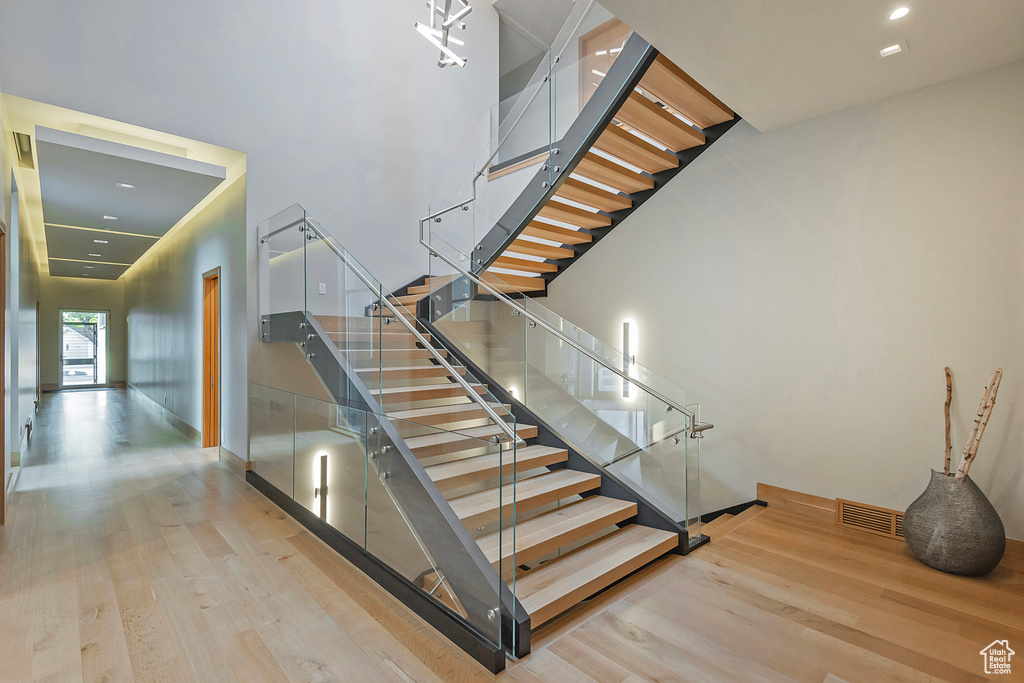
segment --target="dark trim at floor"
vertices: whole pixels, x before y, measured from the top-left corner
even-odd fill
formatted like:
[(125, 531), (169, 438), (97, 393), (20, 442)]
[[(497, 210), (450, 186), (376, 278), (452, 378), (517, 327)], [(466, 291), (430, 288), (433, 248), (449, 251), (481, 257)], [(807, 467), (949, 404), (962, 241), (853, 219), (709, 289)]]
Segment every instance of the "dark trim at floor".
[(275, 487), (253, 471), (246, 471), (245, 481), (365, 574), (492, 673), (497, 673), (505, 669), (505, 654), (502, 648), (492, 643), (470, 625), (441, 604), (433, 600), (411, 582)]

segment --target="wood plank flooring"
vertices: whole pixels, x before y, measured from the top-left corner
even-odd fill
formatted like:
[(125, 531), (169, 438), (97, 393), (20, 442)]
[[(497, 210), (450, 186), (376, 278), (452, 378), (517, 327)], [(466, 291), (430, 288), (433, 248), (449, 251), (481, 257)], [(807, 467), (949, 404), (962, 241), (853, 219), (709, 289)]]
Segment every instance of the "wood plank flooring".
[[(215, 450), (202, 450), (119, 390), (46, 395), (10, 506), (9, 525), (0, 528), (0, 681), (486, 681), (493, 677), (218, 462)], [(979, 651), (995, 639), (1008, 639), (1012, 648), (1024, 654), (1024, 555), (1016, 543), (993, 574), (978, 580), (943, 575), (916, 562), (901, 542), (845, 530), (819, 520), (769, 508), (689, 556), (664, 558), (534, 632), (534, 652), (498, 676), (514, 681), (878, 681), (985, 680)], [(1014, 673), (999, 680), (1024, 680), (1024, 656), (1013, 659)]]

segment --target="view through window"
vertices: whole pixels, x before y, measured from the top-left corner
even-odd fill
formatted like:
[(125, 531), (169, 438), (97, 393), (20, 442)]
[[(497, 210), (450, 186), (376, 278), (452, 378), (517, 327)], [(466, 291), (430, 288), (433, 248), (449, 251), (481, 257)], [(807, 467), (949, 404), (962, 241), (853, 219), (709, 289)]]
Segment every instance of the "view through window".
[(103, 312), (62, 311), (62, 340), (61, 347), (62, 387), (101, 386), (107, 384), (107, 314)]

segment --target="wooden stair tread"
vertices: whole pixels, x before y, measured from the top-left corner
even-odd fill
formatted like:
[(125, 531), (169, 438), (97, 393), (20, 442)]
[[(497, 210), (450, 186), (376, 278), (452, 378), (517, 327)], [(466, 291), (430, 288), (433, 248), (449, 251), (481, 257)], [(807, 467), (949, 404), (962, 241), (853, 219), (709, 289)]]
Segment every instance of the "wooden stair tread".
[(558, 265), (541, 261), (534, 261), (516, 258), (505, 255), (497, 257), (490, 267), (503, 268), (524, 272), (545, 273), (557, 272)]
[[(379, 358), (383, 361), (390, 360), (406, 360), (435, 358), (430, 349), (419, 347), (375, 348), (346, 350), (346, 357), (352, 360), (358, 360)], [(447, 357), (447, 352), (444, 348), (435, 349), (438, 356)]]
[(630, 194), (654, 188), (654, 180), (597, 155), (592, 152), (588, 152), (572, 172), (589, 179), (617, 189), (623, 193)]
[(565, 248), (518, 239), (516, 239), (507, 247), (506, 252), (523, 254), (556, 260), (572, 258), (576, 255), (574, 251)]
[(391, 297), (391, 301), (407, 307), (411, 304), (414, 304), (424, 297), (422, 295), (411, 294), (407, 295)]
[(670, 551), (678, 545), (679, 536), (673, 532), (636, 525), (630, 525), (525, 573), (516, 576), (516, 595), (530, 616), (532, 629), (539, 626), (588, 597)]
[(678, 167), (679, 163), (678, 158), (663, 149), (659, 148), (629, 132), (622, 127), (611, 123), (595, 143), (594, 147), (600, 150), (617, 157), (652, 174)]
[(591, 234), (585, 232), (538, 222), (532, 220), (524, 229), (522, 234), (534, 237), (546, 239), (564, 244), (568, 244), (572, 245), (592, 242), (593, 238)]
[(701, 128), (706, 128), (735, 118), (734, 112), (677, 66), (663, 55), (659, 55), (640, 81), (640, 87), (661, 102), (675, 110)]
[(678, 118), (648, 98), (634, 91), (615, 115), (615, 119), (638, 130), (676, 152), (704, 144), (706, 139), (703, 133)]
[[(430, 457), (475, 448), (486, 446), (490, 437), (500, 435), (504, 436), (505, 432), (497, 425), (491, 424), (483, 426), (460, 430), (456, 432), (443, 431), (405, 439), (406, 444), (418, 458)], [(516, 434), (523, 440), (537, 436), (538, 428), (532, 425), (516, 425)], [(506, 443), (508, 449), (505, 457), (511, 458), (511, 445)]]
[[(517, 565), (525, 564), (610, 526), (634, 517), (637, 512), (637, 503), (595, 495), (517, 523), (515, 531), (515, 561)], [(491, 564), (508, 561), (512, 558), (513, 534), (506, 531), (500, 537), (498, 532), (477, 539), (478, 544)]]
[[(517, 510), (527, 510), (599, 487), (601, 482), (600, 475), (564, 469), (521, 480), (515, 484), (515, 503)], [(503, 517), (510, 519), (513, 502), (513, 485), (501, 487), (500, 493), (501, 503), (499, 505), (499, 492), (497, 488), (482, 491), (451, 499), (449, 502), (456, 515), (470, 528), (497, 521), (500, 510)]]
[(558, 221), (585, 228), (596, 228), (611, 226), (611, 218), (605, 214), (597, 213), (556, 201), (548, 201), (540, 210), (538, 214), (540, 217)]
[[(388, 417), (397, 421), (403, 421), (428, 426), (433, 426), (489, 417), (485, 410), (473, 401), (459, 404), (436, 406), (387, 412)], [(489, 404), (499, 415), (503, 411), (510, 411), (510, 404)]]
[[(400, 387), (389, 387), (381, 389), (370, 389), (370, 393), (383, 400), (398, 402), (425, 400), (431, 400), (439, 398), (447, 398), (466, 395), (465, 390), (458, 383), (447, 383), (432, 385), (420, 385)], [(487, 389), (484, 385), (476, 384), (470, 384), (471, 388), (479, 394), (486, 393)]]
[(513, 474), (513, 467), (517, 471), (525, 471), (566, 461), (568, 456), (568, 450), (540, 445), (517, 446), (514, 464), (510, 453), (490, 453), (425, 468), (428, 474), (440, 490), (445, 491), (498, 476), (499, 458), (501, 461), (501, 476)]
[[(385, 381), (397, 379), (414, 379), (436, 377), (446, 377), (451, 375), (447, 369), (440, 365), (426, 365), (424, 366), (400, 366), (379, 368), (375, 367), (357, 369), (356, 371), (365, 381), (373, 381), (379, 378)], [(453, 365), (453, 369), (460, 375), (465, 375), (467, 371), (465, 367)]]
[(619, 195), (570, 177), (566, 178), (554, 196), (577, 202), (607, 212), (611, 212), (631, 208), (633, 203), (629, 198)]

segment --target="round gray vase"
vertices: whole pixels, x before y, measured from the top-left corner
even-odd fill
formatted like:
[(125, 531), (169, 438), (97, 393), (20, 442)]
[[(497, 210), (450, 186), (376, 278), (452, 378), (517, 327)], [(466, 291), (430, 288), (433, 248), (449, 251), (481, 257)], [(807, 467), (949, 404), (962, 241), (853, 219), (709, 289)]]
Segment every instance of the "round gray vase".
[(954, 574), (973, 576), (987, 573), (999, 564), (1005, 549), (1005, 531), (999, 515), (984, 494), (968, 476), (958, 479), (933, 470), (929, 484), (923, 494), (908, 507), (903, 520), (903, 532), (908, 546), (921, 561), (937, 569)]

